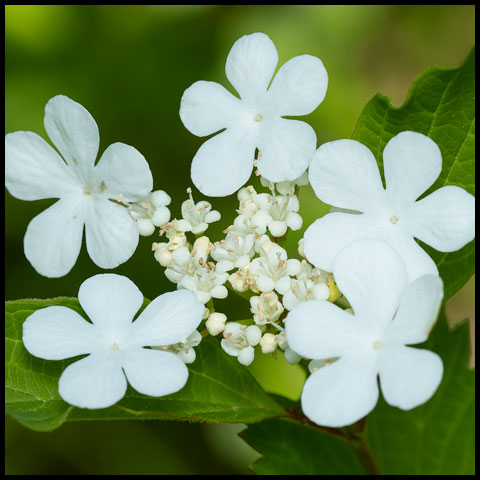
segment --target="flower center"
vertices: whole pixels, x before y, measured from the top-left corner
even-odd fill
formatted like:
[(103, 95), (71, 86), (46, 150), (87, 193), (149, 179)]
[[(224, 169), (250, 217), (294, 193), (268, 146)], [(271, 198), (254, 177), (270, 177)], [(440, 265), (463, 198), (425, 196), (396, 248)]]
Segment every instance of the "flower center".
[(379, 350), (383, 347), (383, 343), (379, 340), (377, 340), (373, 342), (373, 348), (378, 351)]
[(254, 121), (259, 122), (263, 120), (263, 114), (256, 114), (254, 117)]
[(89, 186), (87, 184), (83, 189), (83, 193), (86, 195), (90, 195), (91, 194), (91, 190)]
[(120, 349), (120, 345), (118, 343), (114, 342), (113, 344), (112, 342), (111, 349), (115, 351)]
[(399, 220), (397, 215), (395, 214), (391, 216), (390, 219), (389, 219), (392, 224), (396, 224), (398, 221)]

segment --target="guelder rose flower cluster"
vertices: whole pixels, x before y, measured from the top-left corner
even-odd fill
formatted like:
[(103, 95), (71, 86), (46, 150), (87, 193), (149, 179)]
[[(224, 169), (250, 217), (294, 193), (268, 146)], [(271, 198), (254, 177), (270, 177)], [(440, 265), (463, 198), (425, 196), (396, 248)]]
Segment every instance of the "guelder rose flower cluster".
[[(87, 355), (66, 367), (59, 381), (59, 394), (70, 404), (84, 408), (105, 408), (122, 399), (128, 384), (144, 395), (160, 396), (176, 392), (186, 384), (189, 364), (200, 354), (196, 348), (207, 334), (217, 338), (223, 351), (248, 367), (258, 354), (283, 354), (290, 364), (300, 363), (311, 372), (304, 386), (301, 401), (305, 415), (320, 426), (341, 427), (358, 421), (375, 407), (380, 389), (387, 403), (408, 411), (432, 397), (442, 378), (443, 365), (436, 353), (410, 346), (425, 342), (436, 320), (443, 295), (443, 284), (435, 264), (415, 238), (443, 252), (457, 251), (474, 238), (475, 198), (458, 186), (444, 186), (425, 196), (442, 171), (441, 150), (428, 136), (406, 130), (391, 138), (383, 151), (384, 187), (373, 152), (359, 142), (343, 139), (317, 146), (315, 130), (305, 122), (284, 117), (307, 115), (318, 107), (326, 95), (328, 76), (320, 59), (310, 55), (294, 56), (275, 72), (279, 57), (272, 41), (264, 33), (253, 33), (236, 41), (226, 60), (226, 76), (238, 95), (233, 95), (218, 83), (198, 80), (184, 92), (180, 105), (180, 119), (188, 130), (199, 137), (217, 133), (201, 145), (191, 162), (192, 183), (205, 195), (216, 197), (237, 193), (238, 207), (232, 225), (224, 224), (221, 238), (210, 238), (208, 228), (223, 218), (208, 200), (195, 201), (190, 187), (175, 219), (171, 217), (171, 197), (162, 190), (153, 191), (153, 178), (145, 158), (134, 148), (119, 142), (109, 146), (95, 165), (99, 144), (98, 126), (84, 107), (62, 95), (49, 100), (45, 110), (45, 130), (59, 153), (33, 132), (16, 132), (6, 135), (6, 186), (13, 196), (26, 200), (54, 198), (58, 201), (30, 222), (24, 239), (25, 255), (40, 275), (61, 277), (70, 271), (78, 257), (85, 225), (87, 251), (92, 259), (101, 268), (114, 268), (129, 259), (137, 247), (139, 235), (154, 235), (153, 256), (177, 290), (158, 296), (133, 320), (144, 299), (137, 287), (125, 277), (113, 274), (96, 275), (81, 284), (78, 299), (90, 322), (68, 307), (50, 307), (34, 312), (23, 325), (23, 343), (31, 354), (49, 361)], [(298, 193), (300, 186), (310, 183), (319, 199), (332, 207), (330, 212), (304, 229)], [(228, 294), (242, 296), (248, 313), (228, 311)], [(244, 188), (255, 168), (256, 177)]]

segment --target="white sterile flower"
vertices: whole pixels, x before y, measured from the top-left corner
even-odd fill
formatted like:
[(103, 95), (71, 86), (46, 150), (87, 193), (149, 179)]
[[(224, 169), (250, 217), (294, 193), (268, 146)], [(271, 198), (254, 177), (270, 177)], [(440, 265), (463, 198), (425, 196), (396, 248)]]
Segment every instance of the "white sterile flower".
[(179, 358), (186, 364), (189, 364), (194, 362), (196, 358), (196, 353), (193, 347), (198, 346), (202, 339), (201, 333), (195, 330), (187, 337), (176, 343), (172, 345), (165, 345), (154, 347), (153, 348), (173, 353)]
[(229, 232), (224, 240), (215, 243), (211, 253), (212, 258), (217, 262), (216, 267), (218, 272), (226, 272), (231, 270), (234, 268), (240, 268), (248, 264), (255, 253), (254, 249), (255, 235), (251, 234), (242, 236), (234, 232)]
[(38, 310), (28, 317), (23, 326), (23, 342), (27, 350), (34, 356), (49, 360), (61, 360), (85, 354), (89, 355), (69, 365), (59, 378), (59, 394), (65, 401), (78, 407), (93, 409), (109, 407), (119, 401), (125, 394), (128, 382), (139, 393), (152, 396), (164, 396), (178, 391), (186, 384), (188, 371), (183, 362), (174, 354), (143, 347), (175, 344), (190, 335), (200, 324), (204, 307), (190, 291), (180, 291), (165, 293), (152, 301), (132, 324), (133, 317), (143, 304), (144, 298), (139, 289), (126, 277), (113, 274), (100, 274), (86, 280), (80, 287), (78, 297), (80, 304), (92, 323), (87, 321), (75, 311), (63, 306), (52, 306)]
[(195, 204), (192, 194), (191, 188), (187, 188), (187, 192), (189, 195), (189, 199), (183, 202), (181, 208), (183, 220), (188, 223), (186, 225), (187, 231), (191, 231), (197, 235), (206, 231), (209, 223), (213, 223), (221, 219), (221, 214), (215, 210), (211, 210), (212, 206), (208, 201), (201, 201)]
[(223, 332), (227, 318), (225, 314), (218, 312), (213, 312), (208, 318), (205, 324), (207, 330), (211, 335), (215, 336), (222, 332)]
[(299, 204), (298, 197), (294, 195), (272, 195), (265, 193), (257, 195), (257, 203), (260, 209), (256, 214), (251, 217), (251, 222), (261, 227), (265, 226), (274, 237), (281, 237), (286, 233), (287, 227), (294, 231), (299, 230), (302, 226), (303, 221), (301, 216), (297, 213), (299, 209)]
[(59, 198), (57, 202), (34, 218), (28, 225), (24, 240), (25, 255), (34, 268), (41, 274), (48, 277), (60, 277), (68, 273), (75, 263), (81, 248), (84, 225), (87, 250), (93, 262), (102, 268), (114, 268), (128, 260), (136, 249), (139, 239), (139, 231), (135, 222), (121, 202), (125, 203), (134, 202), (143, 198), (152, 190), (153, 180), (148, 164), (143, 156), (134, 148), (122, 143), (114, 143), (107, 148), (95, 166), (99, 145), (99, 134), (97, 125), (88, 111), (84, 107), (65, 96), (59, 95), (49, 100), (45, 108), (44, 124), (48, 135), (64, 159), (39, 136), (33, 132), (19, 131), (5, 136), (5, 184), (12, 196), (25, 200)]
[(308, 260), (320, 268), (331, 271), (335, 257), (347, 244), (359, 239), (376, 239), (384, 242), (396, 250), (406, 264), (409, 281), (428, 273), (434, 274), (438, 272), (436, 265), (426, 252), (415, 242), (414, 237), (442, 252), (451, 252), (461, 248), (475, 237), (475, 198), (463, 189), (456, 186), (444, 186), (419, 201), (415, 200), (432, 185), (442, 171), (442, 157), (438, 147), (431, 139), (420, 133), (405, 131), (392, 138), (387, 144), (383, 152), (383, 161), (386, 185), (384, 190), (375, 157), (367, 147), (353, 140), (340, 140), (324, 144), (316, 152), (309, 170), (310, 183), (319, 199), (338, 208), (354, 210), (358, 213), (335, 211), (315, 221), (305, 232), (305, 252)]
[(277, 338), (279, 348), (284, 351), (284, 355), (289, 364), (293, 365), (299, 363), (302, 357), (295, 352), (290, 348), (286, 339), (286, 331), (281, 331), (278, 335), (278, 340)]
[[(292, 181), (279, 182), (275, 184), (275, 187), (279, 193), (283, 195), (290, 194), (295, 194), (295, 185), (302, 186), (309, 184), (308, 176), (308, 172), (306, 170), (300, 177)], [(264, 177), (260, 177), (260, 181), (263, 186), (267, 187), (271, 187), (271, 182)]]
[(283, 304), (287, 310), (292, 310), (297, 304), (307, 300), (319, 299), (322, 300), (327, 300), (330, 295), (330, 290), (328, 284), (328, 273), (318, 268), (312, 267), (306, 260), (302, 260), (300, 272), (297, 274), (296, 279), (292, 279), (290, 288), (284, 295), (282, 300)]
[(316, 147), (316, 136), (314, 130), (304, 122), (281, 117), (305, 115), (315, 110), (325, 97), (328, 81), (327, 72), (319, 59), (310, 55), (303, 55), (292, 58), (281, 67), (271, 82), (279, 58), (275, 46), (268, 36), (261, 32), (241, 37), (233, 46), (226, 61), (226, 76), (241, 98), (237, 98), (216, 82), (198, 81), (185, 91), (181, 100), (180, 113), (181, 120), (189, 131), (198, 136), (205, 136), (226, 129), (204, 143), (197, 152), (192, 162), (191, 172), (193, 182), (202, 193), (209, 196), (225, 196), (234, 193), (249, 179), (254, 163), (255, 149), (259, 149), (258, 172), (273, 182), (292, 181), (306, 170)]
[(155, 227), (159, 227), (167, 223), (170, 219), (170, 211), (166, 206), (170, 204), (171, 199), (167, 193), (159, 189), (158, 191), (152, 192), (145, 198), (129, 205), (130, 215), (136, 220), (140, 235), (149, 236), (154, 232)]
[(267, 292), (275, 290), (282, 295), (286, 293), (290, 288), (291, 279), (290, 276), (294, 276), (300, 272), (300, 262), (295, 259), (287, 259), (287, 253), (283, 248), (270, 241), (266, 241), (262, 246), (260, 254), (261, 256), (253, 259), (250, 265), (250, 272), (254, 275), (256, 287), (262, 292)]
[(278, 320), (284, 310), (283, 305), (279, 302), (278, 297), (274, 292), (266, 292), (268, 293), (263, 293), (259, 296), (253, 296), (250, 298), (251, 310), (254, 320), (257, 325), (262, 325), (269, 324)]
[(253, 362), (254, 358), (254, 348), (260, 341), (262, 334), (260, 328), (255, 325), (246, 326), (235, 322), (231, 322), (226, 325), (223, 332), (223, 338), (221, 341), (221, 345), (224, 351), (229, 355), (237, 357), (239, 362), (247, 366)]
[(351, 244), (339, 253), (334, 263), (333, 270), (337, 283), (355, 311), (353, 316), (330, 302), (319, 300), (303, 302), (290, 312), (286, 320), (287, 343), (299, 354), (310, 359), (329, 359), (330, 363), (320, 368), (306, 380), (302, 395), (302, 407), (305, 415), (317, 424), (333, 427), (339, 427), (351, 424), (368, 414), (376, 405), (379, 393), (377, 378), (378, 374), (383, 395), (387, 403), (405, 410), (411, 409), (427, 401), (434, 393), (441, 381), (443, 370), (441, 358), (433, 352), (406, 346), (425, 342), (436, 319), (443, 295), (443, 282), (437, 275), (425, 275), (408, 284), (407, 272), (401, 257), (390, 247), (378, 241), (359, 241)]

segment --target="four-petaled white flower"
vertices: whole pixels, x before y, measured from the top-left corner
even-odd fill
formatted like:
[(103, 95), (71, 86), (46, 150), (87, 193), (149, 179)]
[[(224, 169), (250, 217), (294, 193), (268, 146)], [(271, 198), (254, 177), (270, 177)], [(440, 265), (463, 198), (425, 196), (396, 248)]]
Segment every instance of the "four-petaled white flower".
[(451, 252), (461, 248), (475, 237), (475, 198), (458, 186), (444, 186), (417, 202), (417, 198), (431, 186), (440, 174), (442, 167), (441, 153), (435, 142), (420, 133), (405, 131), (392, 138), (385, 147), (383, 155), (386, 188), (384, 189), (375, 158), (369, 149), (355, 140), (340, 140), (324, 144), (316, 151), (309, 170), (310, 182), (318, 198), (328, 204), (355, 212), (334, 211), (315, 221), (305, 232), (304, 249), (307, 259), (315, 265), (327, 271), (331, 271), (335, 257), (344, 247), (356, 240), (364, 239), (381, 240), (395, 249), (405, 262), (409, 281), (425, 274), (437, 274), (438, 270), (432, 259), (415, 241), (414, 237), (443, 252)]
[(93, 323), (90, 323), (72, 309), (61, 306), (53, 306), (38, 310), (27, 318), (23, 326), (23, 342), (27, 350), (34, 356), (49, 360), (60, 360), (86, 354), (90, 355), (66, 367), (59, 380), (59, 393), (64, 400), (77, 407), (93, 409), (109, 407), (119, 401), (125, 394), (128, 382), (137, 392), (151, 396), (164, 396), (178, 391), (186, 384), (188, 371), (183, 361), (173, 353), (145, 348), (155, 346), (173, 345), (187, 338), (200, 324), (205, 306), (200, 303), (192, 292), (182, 290), (163, 294), (151, 302), (132, 324), (133, 317), (143, 304), (144, 297), (140, 291), (128, 278), (113, 274), (100, 274), (86, 280), (80, 287), (78, 297), (80, 304)]
[(354, 310), (353, 316), (328, 301), (314, 300), (301, 303), (290, 312), (286, 319), (286, 338), (290, 348), (304, 357), (314, 359), (339, 359), (327, 362), (307, 379), (302, 392), (302, 407), (306, 416), (319, 425), (339, 427), (351, 424), (368, 414), (376, 405), (379, 393), (377, 382), (378, 374), (383, 395), (387, 403), (405, 410), (411, 409), (427, 401), (434, 393), (441, 381), (443, 370), (441, 358), (433, 352), (405, 346), (425, 342), (436, 319), (443, 295), (443, 282), (437, 275), (425, 275), (408, 284), (405, 266), (400, 256), (390, 247), (378, 241), (357, 241), (346, 247), (338, 255), (334, 263), (333, 272), (337, 283)]
[(198, 81), (185, 91), (181, 100), (180, 117), (187, 129), (197, 136), (205, 136), (226, 129), (204, 143), (197, 152), (192, 162), (191, 173), (193, 182), (202, 193), (209, 196), (225, 196), (234, 193), (249, 179), (254, 165), (255, 149), (259, 150), (257, 167), (262, 176), (273, 182), (291, 181), (296, 179), (306, 170), (316, 147), (316, 135), (311, 126), (304, 122), (281, 117), (307, 115), (316, 109), (325, 97), (328, 81), (327, 73), (320, 59), (310, 55), (302, 55), (292, 58), (283, 65), (272, 80), (278, 61), (278, 55), (275, 46), (268, 36), (260, 32), (241, 37), (233, 46), (226, 61), (226, 76), (241, 98), (237, 98), (216, 82)]
[(93, 261), (102, 268), (114, 268), (128, 260), (136, 249), (139, 239), (139, 229), (125, 207), (113, 202), (134, 202), (147, 196), (152, 189), (153, 181), (148, 164), (143, 156), (134, 148), (122, 143), (114, 143), (107, 148), (95, 166), (99, 145), (99, 134), (97, 125), (91, 115), (84, 107), (65, 96), (60, 95), (51, 99), (46, 105), (44, 123), (47, 134), (65, 160), (36, 133), (21, 131), (7, 134), (5, 138), (5, 181), (7, 189), (14, 197), (25, 200), (60, 198), (56, 203), (35, 217), (28, 225), (24, 240), (25, 255), (35, 269), (41, 274), (48, 277), (60, 277), (68, 273), (75, 263), (80, 251), (84, 225), (88, 252)]

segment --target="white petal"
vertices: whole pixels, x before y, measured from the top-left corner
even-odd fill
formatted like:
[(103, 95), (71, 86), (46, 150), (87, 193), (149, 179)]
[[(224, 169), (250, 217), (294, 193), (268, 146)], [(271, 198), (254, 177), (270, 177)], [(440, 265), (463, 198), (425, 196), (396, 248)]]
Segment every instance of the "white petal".
[(180, 113), (180, 117), (183, 123), (188, 130), (195, 135), (200, 136), (206, 136), (228, 127), (232, 126), (247, 119), (249, 109), (237, 98), (216, 82), (197, 81), (184, 92), (181, 100)]
[(440, 384), (443, 373), (443, 366), (440, 356), (430, 351), (402, 346), (397, 348), (385, 350), (381, 357), (379, 370), (382, 393), (387, 403), (405, 410), (409, 410), (424, 403), (430, 399)]
[(390, 235), (387, 240), (388, 244), (394, 248), (397, 253), (401, 256), (407, 271), (408, 282), (411, 282), (421, 276), (430, 274), (433, 275), (438, 275), (438, 270), (435, 263), (425, 251), (418, 244), (413, 238), (403, 231), (399, 231), (396, 235)]
[(151, 302), (132, 325), (131, 334), (129, 341), (129, 345), (138, 346), (159, 346), (175, 344), (186, 338), (197, 328), (201, 321), (205, 310), (205, 306), (197, 300), (196, 296), (193, 292), (186, 290), (178, 290), (173, 292), (169, 292), (161, 295)]
[(354, 241), (365, 239), (374, 239), (381, 238), (383, 233), (383, 227), (375, 216), (367, 214), (351, 214), (336, 212), (325, 215), (311, 224), (305, 232), (304, 239), (304, 252), (308, 260), (316, 266), (328, 272), (332, 271), (335, 258), (339, 251)]
[(255, 129), (232, 128), (225, 131), (208, 140), (200, 147), (192, 161), (191, 170), (191, 177), (194, 184), (204, 195), (216, 197), (230, 195), (240, 188), (249, 178), (252, 172), (255, 149)]
[(135, 222), (129, 215), (125, 208), (104, 198), (98, 197), (92, 200), (88, 207), (88, 213), (86, 219), (86, 238), (87, 250), (93, 262), (102, 268), (114, 268), (128, 260), (133, 254), (138, 244), (139, 234), (138, 228)]
[(324, 99), (327, 90), (328, 82), (328, 76), (325, 67), (319, 58), (309, 55), (301, 55), (288, 60), (279, 70), (275, 76), (268, 91), (268, 96), (270, 108), (277, 114), (281, 116), (286, 115), (296, 116), (297, 115), (306, 115), (314, 111)]
[(108, 339), (119, 340), (121, 336), (125, 334), (126, 330), (131, 324), (135, 315), (142, 305), (144, 297), (136, 285), (126, 277), (114, 274), (98, 274), (84, 281), (80, 287), (78, 294), (79, 301), (83, 309), (91, 320), (104, 334)]
[(91, 115), (83, 106), (67, 97), (62, 95), (58, 95), (49, 100), (45, 108), (44, 125), (48, 135), (69, 165), (74, 166), (78, 166), (81, 170), (85, 170), (93, 166), (98, 152), (99, 144), (99, 134), (97, 124)]
[(116, 403), (124, 396), (127, 386), (127, 382), (124, 374), (122, 370), (120, 361), (121, 357), (119, 351), (115, 351), (98, 354), (93, 354), (68, 366), (59, 379), (59, 394), (65, 401), (75, 406), (82, 408), (95, 409), (108, 407)]
[(353, 140), (346, 139), (324, 143), (314, 154), (309, 170), (309, 180), (318, 198), (329, 205), (364, 212), (375, 212), (384, 205), (386, 198), (377, 164), (374, 156), (370, 150), (362, 144)]
[(475, 198), (463, 189), (456, 186), (444, 186), (423, 199), (415, 203), (409, 213), (408, 223), (413, 235), (422, 241), (436, 249), (445, 252), (456, 251), (475, 238)]
[(79, 181), (54, 149), (39, 136), (31, 132), (19, 131), (5, 135), (5, 184), (12, 196), (25, 200), (35, 200), (49, 198), (59, 198), (68, 194), (76, 189), (80, 190)]
[(355, 313), (356, 318), (374, 331), (378, 328), (379, 332), (383, 332), (383, 327), (391, 322), (407, 286), (407, 277), (404, 265), (399, 255), (390, 247), (379, 241), (364, 240), (353, 243), (339, 252), (334, 263), (333, 273), (339, 289), (348, 300)]
[(378, 398), (378, 392), (376, 363), (369, 357), (351, 357), (341, 359), (316, 371), (307, 380), (304, 386), (301, 399), (303, 411), (308, 418), (317, 424), (330, 427), (340, 427), (352, 424), (368, 414), (376, 405)]
[(77, 260), (82, 241), (84, 220), (84, 206), (81, 197), (71, 196), (59, 200), (53, 205), (32, 219), (29, 224), (24, 239), (24, 248), (26, 257), (32, 265), (40, 274), (51, 278), (64, 276), (69, 272)]
[(118, 195), (122, 195), (124, 200), (129, 201), (137, 201), (147, 196), (153, 188), (153, 178), (148, 163), (142, 154), (133, 147), (119, 142), (111, 145), (106, 149), (95, 168), (95, 174), (100, 181), (104, 181), (105, 185), (105, 195), (110, 198), (117, 199)]
[(122, 366), (127, 377), (128, 381), (135, 390), (142, 394), (157, 397), (174, 393), (182, 389), (186, 382), (188, 377), (188, 370), (184, 363), (173, 353), (150, 349), (138, 348), (140, 349), (130, 349), (124, 352)]
[(251, 104), (257, 103), (259, 99), (266, 91), (275, 70), (278, 60), (278, 54), (275, 46), (268, 36), (262, 33), (255, 33), (250, 35), (246, 35), (237, 40), (230, 51), (226, 63), (226, 76), (244, 101)]
[(277, 117), (266, 119), (262, 122), (257, 148), (261, 151), (261, 158), (258, 163), (258, 169), (263, 176), (272, 182), (277, 182), (296, 179), (306, 170), (311, 160), (316, 148), (316, 135), (312, 127), (305, 122)]
[(337, 357), (352, 351), (358, 343), (358, 338), (362, 335), (357, 323), (357, 319), (330, 302), (319, 300), (301, 302), (291, 310), (285, 321), (287, 342), (291, 349), (306, 358), (315, 359)]
[(391, 139), (385, 147), (383, 154), (383, 161), (387, 192), (390, 198), (400, 204), (410, 203), (415, 200), (433, 184), (440, 174), (442, 166), (442, 159), (440, 150), (434, 141), (422, 134), (410, 131), (400, 133)]
[(81, 317), (78, 313), (69, 308), (61, 306), (52, 306), (35, 311), (23, 324), (23, 335), (22, 340), (26, 349), (34, 356), (49, 360), (59, 360), (93, 352), (99, 343), (94, 326)]
[(392, 323), (388, 327), (386, 331), (387, 341), (404, 344), (414, 344), (424, 342), (427, 338), (436, 320), (443, 296), (443, 283), (440, 277), (433, 275), (425, 275), (410, 283), (401, 299), (399, 308)]

